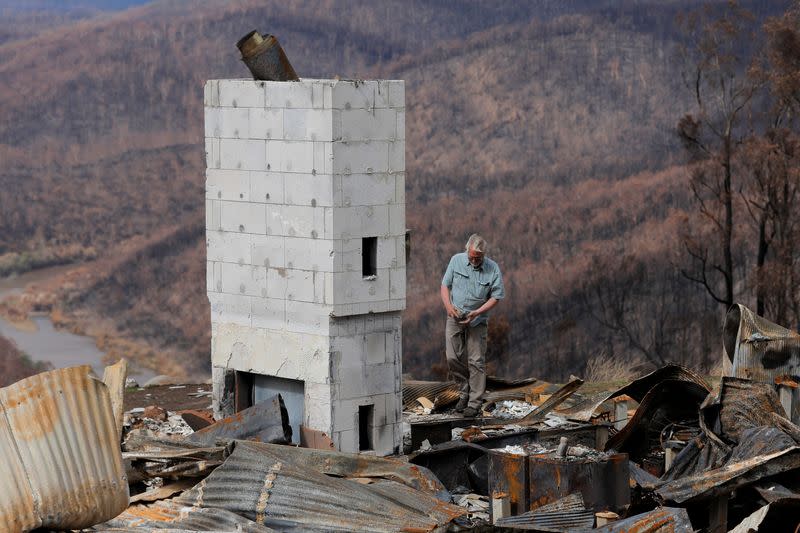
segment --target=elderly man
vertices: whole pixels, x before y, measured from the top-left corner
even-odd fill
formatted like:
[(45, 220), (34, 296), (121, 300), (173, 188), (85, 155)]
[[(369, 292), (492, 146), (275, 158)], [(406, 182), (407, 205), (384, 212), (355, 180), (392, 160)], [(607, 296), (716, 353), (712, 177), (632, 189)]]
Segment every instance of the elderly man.
[(441, 283), (440, 293), (447, 315), (445, 332), (446, 338), (446, 355), (450, 373), (459, 385), (459, 400), (455, 410), (462, 411), (465, 417), (475, 417), (479, 412), (486, 384), (485, 364), (485, 354), (487, 346), (488, 313), (504, 296), (504, 288), (501, 271), (496, 263), (484, 255), (487, 247), (485, 240), (476, 233), (468, 238), (465, 253), (456, 254), (451, 258)]

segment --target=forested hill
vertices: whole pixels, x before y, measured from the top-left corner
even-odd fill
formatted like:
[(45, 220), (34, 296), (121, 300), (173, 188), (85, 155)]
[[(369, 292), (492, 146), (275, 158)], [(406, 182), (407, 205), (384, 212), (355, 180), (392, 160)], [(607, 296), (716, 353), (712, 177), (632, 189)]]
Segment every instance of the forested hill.
[[(484, 233), (505, 273), (509, 296), (499, 309), (498, 324), (507, 324), (508, 350), (492, 363), (502, 373), (524, 372), (554, 379), (582, 371), (588, 356), (630, 351), (629, 341), (592, 319), (590, 296), (609, 286), (634, 287), (637, 276), (666, 272), (676, 248), (675, 235), (688, 206), (687, 172), (674, 129), (678, 119), (692, 108), (691, 92), (682, 84), (675, 17), (697, 5), (690, 0), (501, 2), (494, 4), (473, 0), (227, 2), (169, 0), (117, 11), (99, 10), (100, 2), (78, 2), (76, 10), (17, 10), (14, 3), (0, 2), (0, 161), (0, 274), (62, 261), (83, 265), (55, 299), (37, 304), (57, 311), (61, 320), (105, 339), (119, 350), (137, 349), (184, 364), (188, 373), (208, 370), (210, 324), (205, 289), (203, 230), (202, 85), (207, 78), (248, 77), (234, 43), (252, 28), (277, 35), (301, 77), (400, 78), (407, 81), (407, 218), (412, 237), (404, 347), (406, 370), (423, 377), (441, 357), (438, 282), (447, 259), (473, 230)], [(708, 322), (720, 311), (674, 279), (675, 290)], [(783, 12), (787, 2), (752, 2), (758, 17)], [(636, 304), (646, 311), (658, 296), (642, 286)], [(597, 278), (599, 262), (621, 273), (611, 281)], [(699, 346), (680, 356), (703, 360), (706, 350)]]

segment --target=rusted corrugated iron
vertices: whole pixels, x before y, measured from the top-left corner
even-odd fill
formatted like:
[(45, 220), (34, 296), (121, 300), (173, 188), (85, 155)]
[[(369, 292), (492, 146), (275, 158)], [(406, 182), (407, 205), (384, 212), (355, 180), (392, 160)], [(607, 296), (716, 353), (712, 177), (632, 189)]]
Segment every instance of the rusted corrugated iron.
[(794, 447), (766, 455), (754, 457), (744, 460), (726, 464), (722, 467), (660, 484), (654, 487), (658, 495), (663, 501), (681, 504), (706, 500), (722, 495), (729, 494), (738, 488), (758, 481), (765, 478), (800, 468), (800, 448)]
[[(796, 377), (800, 375), (800, 334), (771, 322), (763, 317), (757, 315), (741, 304), (735, 304), (728, 309), (723, 330), (723, 353), (732, 365), (732, 376), (773, 384), (776, 378), (784, 376)], [(800, 394), (794, 391), (790, 418), (794, 421), (800, 420)]]
[(493, 522), (498, 527), (523, 530), (531, 530), (553, 532), (570, 532), (579, 530), (590, 529), (594, 526), (595, 516), (593, 510), (586, 510), (581, 493), (575, 493), (540, 507), (535, 510), (499, 519)]
[(310, 468), (299, 465), (259, 443), (237, 441), (233, 452), (226, 462), (194, 488), (175, 500), (186, 505), (222, 508), (261, 524), (283, 531), (374, 531), (378, 532), (413, 531), (426, 532), (446, 524), (439, 521), (443, 513), (454, 518), (466, 514), (465, 509), (442, 502), (429, 515), (430, 496), (420, 492), (418, 506), (410, 507), (408, 501), (400, 504), (365, 485), (352, 481), (328, 476)]
[(40, 527), (56, 529), (79, 529), (91, 526), (116, 515), (127, 507), (129, 494), (119, 446), (119, 437), (108, 391), (104, 383), (95, 376), (88, 365), (45, 372), (20, 381), (0, 390), (0, 457), (0, 530), (11, 533), (28, 531)]
[(289, 423), (289, 417), (282, 398), (279, 394), (270, 398), (193, 433), (186, 437), (186, 441), (205, 446), (214, 446), (219, 439), (246, 439), (272, 443), (290, 443), (292, 438), (292, 429)]
[(670, 364), (660, 368), (638, 379), (611, 393), (600, 393), (586, 398), (572, 407), (560, 411), (560, 414), (573, 420), (586, 421), (590, 420), (597, 408), (606, 401), (624, 395), (629, 396), (640, 403), (648, 392), (659, 383), (666, 380), (674, 380), (692, 382), (708, 391), (712, 390), (710, 386), (702, 377), (690, 370), (679, 365)]
[(650, 459), (644, 469), (657, 476), (661, 476), (664, 472), (662, 443), (660, 442), (662, 431), (670, 424), (681, 422), (688, 426), (693, 426), (699, 434), (698, 409), (709, 393), (706, 389), (692, 381), (682, 381), (669, 379), (657, 383), (642, 400), (634, 415), (623, 428), (610, 438), (605, 448), (628, 453), (633, 461), (642, 464), (645, 459)]
[[(438, 382), (409, 380), (403, 382), (403, 410), (409, 410), (419, 405), (416, 398), (424, 397), (434, 402), (435, 406), (445, 406), (457, 402), (459, 397), (458, 388), (455, 382)], [(442, 396), (437, 405), (436, 398)]]
[(219, 532), (224, 531), (248, 533), (276, 533), (275, 530), (259, 524), (224, 509), (212, 508), (188, 507), (173, 500), (166, 500), (150, 505), (141, 505), (131, 506), (118, 516), (102, 525), (94, 527), (92, 531), (108, 533), (149, 533), (167, 529), (171, 532), (180, 531), (208, 531)]
[(371, 456), (360, 454), (352, 454), (335, 451), (300, 448), (298, 447), (264, 444), (262, 449), (269, 450), (277, 456), (328, 475), (357, 478), (381, 478), (399, 482), (415, 490), (422, 491), (435, 495), (440, 499), (449, 501), (450, 496), (445, 487), (431, 471), (424, 467), (389, 458)]
[(601, 533), (690, 533), (694, 531), (686, 509), (679, 508), (662, 507), (647, 513), (636, 515), (627, 519), (610, 523), (591, 531)]

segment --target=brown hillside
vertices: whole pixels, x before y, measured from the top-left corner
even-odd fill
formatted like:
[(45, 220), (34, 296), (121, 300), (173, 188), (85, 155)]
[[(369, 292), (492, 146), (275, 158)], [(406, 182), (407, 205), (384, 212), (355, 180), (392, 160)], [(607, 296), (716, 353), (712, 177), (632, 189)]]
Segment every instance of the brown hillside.
[[(408, 223), (414, 234), (405, 342), (407, 370), (424, 374), (439, 354), (437, 335), (440, 312), (434, 294), (445, 260), (472, 230), (486, 233), (506, 274), (510, 297), (501, 309), (511, 324), (511, 355), (533, 359), (505, 366), (555, 377), (581, 370), (586, 353), (596, 351), (597, 326), (591, 324), (577, 290), (591, 268), (592, 253), (623, 242), (632, 256), (664, 267), (686, 197), (671, 132), (676, 118), (688, 107), (672, 57), (674, 14), (690, 2), (653, 3), (647, 15), (633, 16), (616, 3), (576, 2), (504, 3), (489, 9), (479, 1), (329, 2), (160, 2), (124, 12), (60, 25), (31, 39), (13, 38), (0, 46), (0, 160), (0, 267), (11, 269), (46, 264), (55, 255), (63, 262), (99, 256), (80, 273), (81, 282), (63, 293), (55, 306), (66, 312), (65, 322), (104, 339), (128, 339), (153, 358), (166, 354), (174, 361), (186, 361), (186, 373), (208, 369), (208, 307), (203, 284), (203, 234), (202, 83), (208, 78), (247, 77), (233, 43), (251, 28), (276, 33), (301, 76), (386, 77), (406, 79)], [(606, 335), (607, 345), (624, 346)]]

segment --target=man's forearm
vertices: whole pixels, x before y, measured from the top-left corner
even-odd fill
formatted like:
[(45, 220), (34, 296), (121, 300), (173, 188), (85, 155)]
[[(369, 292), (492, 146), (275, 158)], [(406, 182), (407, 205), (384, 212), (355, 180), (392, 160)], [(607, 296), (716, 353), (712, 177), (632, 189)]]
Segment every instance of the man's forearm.
[(476, 310), (476, 314), (482, 314), (486, 313), (496, 306), (499, 300), (493, 298), (489, 298), (481, 307)]
[(449, 309), (451, 305), (450, 292), (449, 288), (445, 285), (441, 285), (440, 292), (441, 299), (445, 309)]

